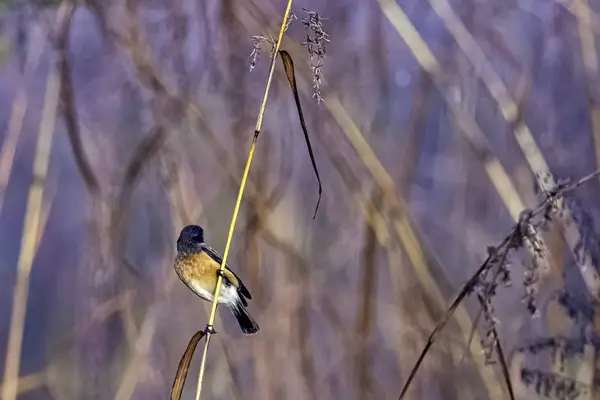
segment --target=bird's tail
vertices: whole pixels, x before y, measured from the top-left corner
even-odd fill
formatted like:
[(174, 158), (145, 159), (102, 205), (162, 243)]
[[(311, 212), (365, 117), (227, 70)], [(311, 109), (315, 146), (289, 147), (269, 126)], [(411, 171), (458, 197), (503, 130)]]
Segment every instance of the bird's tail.
[(260, 328), (256, 321), (252, 318), (241, 302), (237, 302), (230, 307), (230, 308), (235, 317), (239, 323), (240, 327), (244, 334), (249, 335), (255, 334), (259, 332)]

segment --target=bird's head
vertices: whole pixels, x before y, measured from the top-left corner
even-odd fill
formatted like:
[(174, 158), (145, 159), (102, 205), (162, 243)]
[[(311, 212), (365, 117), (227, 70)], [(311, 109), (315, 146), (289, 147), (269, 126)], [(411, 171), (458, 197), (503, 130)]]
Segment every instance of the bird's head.
[(189, 225), (184, 227), (181, 232), (177, 241), (177, 248), (178, 252), (193, 252), (198, 250), (200, 244), (204, 242), (203, 231), (202, 227), (195, 225)]

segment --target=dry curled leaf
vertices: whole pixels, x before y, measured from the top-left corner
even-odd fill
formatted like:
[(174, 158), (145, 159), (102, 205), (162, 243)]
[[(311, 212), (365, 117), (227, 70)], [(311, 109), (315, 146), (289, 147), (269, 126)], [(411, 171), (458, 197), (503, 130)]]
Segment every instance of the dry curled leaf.
[(320, 203), (322, 192), (322, 187), (312, 148), (303, 114), (300, 101), (299, 94), (297, 88), (293, 63), (292, 59), (289, 53), (284, 50), (280, 50), (279, 53), (282, 59), (283, 64), (290, 87), (293, 93), (300, 121), (306, 142), (308, 151), (315, 174), (318, 181), (319, 189), (318, 191), (319, 195), (313, 218), (315, 218)]
[(204, 331), (197, 331), (190, 340), (185, 351), (182, 356), (178, 366), (175, 378), (173, 383), (170, 400), (179, 400), (181, 397), (191, 361), (196, 348), (198, 343), (205, 335)]

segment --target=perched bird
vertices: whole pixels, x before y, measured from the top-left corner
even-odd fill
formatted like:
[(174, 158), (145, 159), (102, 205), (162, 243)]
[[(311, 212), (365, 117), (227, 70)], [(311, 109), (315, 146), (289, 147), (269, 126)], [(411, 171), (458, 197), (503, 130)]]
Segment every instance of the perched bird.
[(240, 278), (226, 265), (221, 273), (219, 269), (223, 259), (218, 252), (204, 243), (204, 233), (202, 227), (195, 225), (190, 225), (183, 228), (177, 241), (177, 254), (174, 265), (174, 269), (179, 277), (197, 296), (212, 303), (219, 273), (223, 276), (218, 302), (228, 307), (236, 318), (242, 331), (248, 335), (258, 333), (261, 329), (245, 308), (249, 305), (246, 300), (253, 298)]

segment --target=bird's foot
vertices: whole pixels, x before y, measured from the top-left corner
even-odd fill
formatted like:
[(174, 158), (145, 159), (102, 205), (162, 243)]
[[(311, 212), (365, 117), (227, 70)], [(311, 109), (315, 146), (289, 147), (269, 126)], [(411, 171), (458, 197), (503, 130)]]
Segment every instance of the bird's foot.
[(215, 330), (213, 325), (211, 325), (207, 324), (203, 332), (206, 334), (216, 335), (217, 333), (217, 331)]
[(223, 269), (218, 269), (216, 273), (218, 275), (216, 276), (221, 276), (224, 280), (226, 277)]

